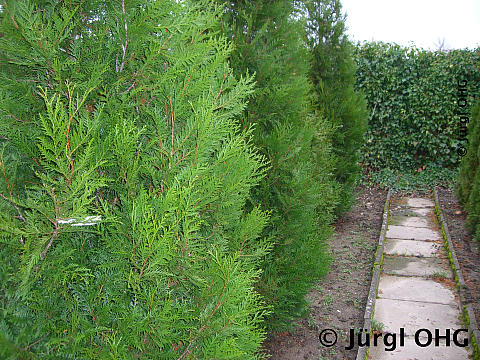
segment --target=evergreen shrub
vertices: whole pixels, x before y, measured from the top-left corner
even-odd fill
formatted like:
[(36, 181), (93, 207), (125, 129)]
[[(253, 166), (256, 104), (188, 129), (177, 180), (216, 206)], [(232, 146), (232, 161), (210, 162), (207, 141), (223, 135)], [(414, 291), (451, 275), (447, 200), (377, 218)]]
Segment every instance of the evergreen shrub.
[(467, 152), (460, 165), (458, 179), (457, 192), (459, 199), (463, 204), (467, 213), (467, 226), (473, 234), (475, 239), (480, 242), (480, 154), (480, 103), (477, 102), (476, 106), (472, 109), (472, 117), (468, 126), (468, 147)]
[(334, 210), (337, 204), (337, 185), (333, 177), (334, 161), (331, 151), (331, 126), (312, 106), (312, 88), (309, 78), (310, 56), (303, 40), (305, 31), (304, 17), (297, 11), (292, 0), (277, 1), (224, 1), (226, 8), (222, 25), (223, 33), (234, 41), (235, 49), (231, 57), (233, 70), (240, 76), (248, 72), (255, 73), (256, 91), (246, 110), (242, 121), (245, 127), (254, 126), (252, 141), (269, 161), (270, 167), (266, 176), (255, 189), (251, 201), (251, 206), (260, 206), (271, 211), (271, 221), (262, 234), (275, 242), (274, 250), (263, 259), (262, 272), (257, 288), (273, 311), (266, 321), (269, 328), (276, 330), (290, 328), (293, 320), (304, 314), (306, 302), (305, 296), (315, 281), (326, 273), (329, 260), (326, 250), (326, 240), (331, 233), (331, 224)]
[[(252, 204), (249, 193), (265, 176), (265, 160), (247, 139), (252, 135), (249, 125), (241, 128), (237, 120), (254, 88), (251, 76), (234, 77), (227, 61), (232, 49), (230, 43), (218, 34), (220, 10), (203, 1), (36, 1), (5, 1), (0, 11), (0, 291), (0, 359), (60, 359), (255, 359), (264, 334), (261, 323), (268, 310), (253, 287), (259, 282), (259, 269), (272, 246), (268, 237), (261, 236), (269, 215), (260, 209), (258, 200)], [(308, 193), (282, 194), (275, 195), (285, 210), (300, 212), (299, 205), (288, 203), (292, 196), (309, 203)], [(286, 124), (276, 130), (290, 140), (287, 144), (277, 143), (282, 149), (305, 136), (294, 134)], [(296, 184), (309, 182), (302, 163), (290, 170)], [(317, 229), (307, 217), (305, 230), (302, 222), (294, 225), (309, 234)], [(322, 245), (310, 245), (291, 252), (311, 251)], [(292, 148), (275, 159), (292, 156), (299, 150)], [(277, 260), (294, 263), (294, 256)], [(280, 189), (272, 185), (271, 194)]]
[(364, 136), (367, 129), (367, 113), (366, 102), (363, 95), (354, 88), (356, 77), (356, 66), (353, 56), (353, 46), (346, 35), (345, 22), (345, 16), (341, 13), (342, 8), (339, 0), (312, 0), (306, 2), (307, 18), (307, 41), (312, 54), (311, 76), (316, 96), (316, 105), (319, 111), (333, 127), (332, 139), (333, 153), (335, 157), (335, 178), (339, 185), (339, 201), (335, 212), (340, 215), (350, 208), (354, 200), (354, 188), (361, 172), (360, 159), (360, 149), (364, 143)]

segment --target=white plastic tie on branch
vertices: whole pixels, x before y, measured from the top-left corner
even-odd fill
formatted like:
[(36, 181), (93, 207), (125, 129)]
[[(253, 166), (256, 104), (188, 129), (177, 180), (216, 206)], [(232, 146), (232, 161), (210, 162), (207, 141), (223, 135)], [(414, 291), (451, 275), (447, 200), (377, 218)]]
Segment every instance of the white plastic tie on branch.
[(73, 218), (65, 219), (60, 219), (58, 220), (58, 224), (69, 224), (72, 226), (88, 226), (95, 225), (101, 222), (101, 216), (86, 216), (85, 218), (80, 220), (78, 219)]

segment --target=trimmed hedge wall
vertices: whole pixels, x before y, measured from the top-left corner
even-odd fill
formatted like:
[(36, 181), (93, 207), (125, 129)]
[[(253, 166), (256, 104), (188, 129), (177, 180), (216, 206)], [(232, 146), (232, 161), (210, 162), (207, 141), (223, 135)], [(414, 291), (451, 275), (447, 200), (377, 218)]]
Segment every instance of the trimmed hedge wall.
[(480, 102), (477, 103), (472, 112), (472, 118), (469, 124), (468, 135), (468, 140), (469, 144), (467, 153), (462, 160), (460, 167), (457, 192), (459, 199), (463, 204), (467, 213), (467, 226), (474, 235), (475, 239), (480, 242), (480, 169), (479, 165), (480, 161)]
[(363, 152), (363, 164), (371, 170), (386, 168), (408, 171), (433, 164), (449, 168), (456, 168), (466, 145), (466, 134), (461, 116), (470, 116), (467, 110), (480, 92), (480, 50), (454, 50), (447, 52), (433, 52), (411, 47), (403, 47), (399, 45), (373, 42), (358, 44), (355, 53), (357, 64), (357, 88), (363, 90), (367, 100), (370, 116), (366, 142)]

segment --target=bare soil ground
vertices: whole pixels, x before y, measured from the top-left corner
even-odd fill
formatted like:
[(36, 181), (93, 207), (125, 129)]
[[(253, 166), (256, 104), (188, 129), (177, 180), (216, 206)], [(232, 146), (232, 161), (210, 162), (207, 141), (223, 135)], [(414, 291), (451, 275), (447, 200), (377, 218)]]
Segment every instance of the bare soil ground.
[[(381, 229), (383, 209), (386, 198), (387, 191), (382, 189), (359, 187), (357, 191), (357, 200), (351, 211), (346, 214), (335, 225), (335, 232), (330, 242), (330, 249), (333, 259), (329, 272), (326, 277), (317, 283), (308, 295), (311, 306), (309, 316), (298, 321), (294, 331), (273, 334), (264, 344), (265, 351), (275, 360), (321, 359), (336, 360), (355, 359), (357, 351), (356, 347), (350, 350), (345, 349), (348, 345), (348, 336), (350, 329), (360, 329), (363, 325), (363, 317), (371, 279), (371, 273), (376, 245)], [(334, 329), (338, 335), (337, 345), (327, 348), (321, 345), (318, 336), (323, 329)]]
[(471, 236), (465, 228), (465, 222), (466, 218), (462, 208), (457, 199), (453, 190), (442, 188), (438, 188), (439, 200), (447, 222), (449, 230), (455, 250), (467, 288), (465, 292), (467, 302), (471, 303), (477, 320), (477, 324), (480, 324), (480, 254), (478, 251), (478, 243), (474, 242)]

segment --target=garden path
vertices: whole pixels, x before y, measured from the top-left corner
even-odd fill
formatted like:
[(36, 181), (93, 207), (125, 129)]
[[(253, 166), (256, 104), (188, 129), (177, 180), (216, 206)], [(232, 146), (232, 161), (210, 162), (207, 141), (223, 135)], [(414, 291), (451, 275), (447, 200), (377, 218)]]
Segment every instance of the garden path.
[[(377, 345), (373, 346), (374, 337), (370, 339), (369, 360), (398, 359), (416, 359), (420, 360), (433, 359), (459, 360), (468, 359), (470, 348), (461, 346), (468, 338), (468, 333), (456, 330), (464, 328), (461, 319), (461, 313), (457, 290), (445, 251), (441, 234), (434, 212), (434, 204), (430, 199), (420, 198), (405, 198), (393, 203), (390, 209), (390, 218), (385, 240), (383, 260), (383, 270), (380, 277), (372, 327), (382, 331), (374, 331), (378, 337)], [(435, 342), (436, 335), (440, 335), (437, 347)]]

